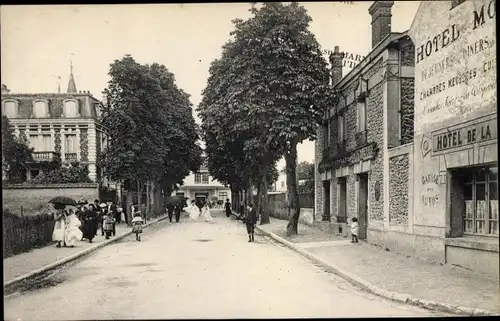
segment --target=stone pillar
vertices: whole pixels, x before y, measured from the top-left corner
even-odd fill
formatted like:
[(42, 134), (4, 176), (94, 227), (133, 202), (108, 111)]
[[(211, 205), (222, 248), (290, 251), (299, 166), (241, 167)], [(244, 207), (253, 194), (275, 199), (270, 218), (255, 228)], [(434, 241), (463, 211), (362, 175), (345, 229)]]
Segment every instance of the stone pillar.
[(318, 125), (317, 130), (317, 138), (315, 142), (315, 220), (322, 220), (323, 210), (323, 191), (322, 176), (320, 171), (318, 167), (321, 162), (323, 157), (324, 135), (324, 131), (322, 127)]
[(332, 86), (334, 86), (342, 80), (342, 70), (344, 53), (339, 52), (339, 46), (335, 46), (334, 48), (334, 52), (331, 54), (329, 58), (331, 66), (331, 76)]

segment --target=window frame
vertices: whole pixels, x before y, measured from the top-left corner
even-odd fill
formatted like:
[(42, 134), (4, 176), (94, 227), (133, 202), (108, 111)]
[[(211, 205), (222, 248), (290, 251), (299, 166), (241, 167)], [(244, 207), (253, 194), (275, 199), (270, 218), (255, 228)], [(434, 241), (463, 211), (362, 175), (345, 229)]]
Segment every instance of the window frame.
[(346, 119), (345, 114), (342, 112), (337, 114), (337, 143), (341, 144), (344, 143), (345, 139), (345, 135), (346, 127), (345, 129)]
[[(2, 115), (7, 117), (8, 118), (18, 118), (19, 114), (19, 103), (17, 100), (13, 99), (4, 99), (2, 102)], [(6, 110), (6, 104), (8, 103), (13, 103), (14, 105), (14, 110), (13, 112), (14, 116), (11, 116), (7, 115)]]
[(210, 176), (209, 173), (203, 173), (202, 172), (201, 177), (202, 184), (209, 184), (210, 180)]
[[(360, 98), (356, 103), (357, 124), (357, 133), (360, 133), (366, 131), (367, 127), (367, 108), (366, 99), (362, 98)], [(361, 116), (362, 114), (363, 118), (361, 120)]]
[[(70, 99), (65, 99), (63, 102), (63, 111), (62, 116), (65, 118), (78, 118), (80, 117), (79, 106), (79, 102), (78, 100), (73, 98), (68, 98)], [(66, 106), (68, 102), (73, 102), (75, 107), (75, 112), (74, 116), (69, 116), (67, 113), (67, 106)]]
[[(50, 118), (49, 107), (49, 101), (46, 99), (34, 99), (32, 103), (33, 112), (32, 114), (33, 118)], [(36, 110), (37, 112), (37, 103), (43, 103), (45, 108), (44, 109), (44, 115), (42, 116), (38, 116)]]
[(195, 184), (201, 184), (202, 179), (200, 178), (202, 177), (201, 174), (202, 173), (195, 173), (195, 175), (194, 180)]
[[(496, 184), (497, 194), (498, 192), (498, 166), (481, 166), (469, 168), (465, 169), (472, 172), (472, 181), (468, 182), (462, 181), (463, 186), (471, 186), (472, 190), (472, 215), (470, 218), (466, 216), (467, 214), (467, 207), (464, 203), (464, 212), (462, 215), (463, 225), (462, 232), (463, 236), (475, 236), (498, 237), (499, 233), (499, 218), (493, 219), (491, 213), (492, 209), (491, 205), (490, 190), (490, 184)], [(477, 188), (479, 184), (484, 185), (485, 193), (486, 210), (481, 218), (478, 218), (477, 205)], [(484, 230), (486, 233), (477, 232), (477, 221), (484, 221)], [(490, 168), (497, 168), (497, 174), (496, 179), (490, 179)], [(477, 173), (480, 169), (485, 170), (485, 176), (484, 180), (478, 180)], [(495, 222), (497, 227), (496, 230), (496, 234), (490, 233), (490, 228), (491, 222)], [(471, 221), (473, 232), (466, 229), (466, 223)], [(498, 193), (496, 196), (498, 202)], [(465, 203), (465, 196), (464, 201)]]

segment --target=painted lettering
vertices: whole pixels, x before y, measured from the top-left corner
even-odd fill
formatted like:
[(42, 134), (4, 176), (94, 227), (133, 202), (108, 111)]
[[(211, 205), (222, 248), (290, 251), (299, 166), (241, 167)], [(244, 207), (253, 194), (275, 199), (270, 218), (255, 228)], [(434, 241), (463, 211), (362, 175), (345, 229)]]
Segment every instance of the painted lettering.
[(468, 136), (467, 141), (469, 143), (474, 143), (476, 139), (476, 130), (474, 127), (473, 129), (469, 129), (467, 132), (467, 138)]
[(491, 139), (491, 135), (490, 126), (488, 125), (487, 124), (485, 129), (485, 127), (481, 127), (481, 140), (487, 140)]
[[(454, 23), (452, 26), (444, 30), (440, 33), (430, 38), (423, 44), (418, 47), (416, 51), (416, 63), (420, 62), (425, 58), (430, 56), (433, 52), (437, 52), (440, 49), (446, 48), (449, 45), (457, 40), (460, 36), (460, 31)], [(451, 38), (449, 35), (451, 32)], [(443, 41), (439, 41), (440, 38)]]
[[(486, 6), (482, 5), (479, 11), (474, 10), (473, 15), (473, 30), (474, 30), (481, 26), (485, 23), (485, 7)], [(487, 16), (490, 20), (491, 19), (495, 18), (496, 14), (496, 2), (495, 0), (491, 0), (488, 5), (486, 12), (487, 12)]]

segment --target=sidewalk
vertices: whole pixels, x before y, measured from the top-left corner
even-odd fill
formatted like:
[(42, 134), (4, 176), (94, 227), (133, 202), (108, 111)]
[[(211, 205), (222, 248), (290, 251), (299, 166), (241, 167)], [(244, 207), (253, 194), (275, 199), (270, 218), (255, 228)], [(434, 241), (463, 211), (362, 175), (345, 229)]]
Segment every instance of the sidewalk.
[[(106, 241), (105, 237), (101, 235), (99, 230), (97, 235), (94, 239), (92, 244), (86, 241), (77, 242), (74, 248), (64, 247), (58, 248), (54, 245), (49, 245), (45, 247), (37, 249), (10, 257), (3, 260), (4, 281), (4, 285), (16, 278), (36, 270), (41, 269), (48, 265), (59, 261), (83, 251), (98, 246)], [(116, 236), (112, 236), (110, 240), (117, 238), (131, 231), (131, 228), (124, 223), (116, 224)], [(147, 223), (153, 223), (165, 218), (166, 214), (161, 216), (147, 221)]]
[[(299, 224), (299, 235), (291, 238), (284, 238), (287, 221), (271, 217), (271, 224), (257, 225), (261, 230), (275, 239), (283, 243), (289, 242), (289, 247), (308, 256), (312, 254), (310, 258), (317, 258), (330, 266), (348, 279), (357, 280), (363, 285), (372, 284), (376, 294), (392, 299), (437, 310), (447, 310), (462, 314), (487, 314), (489, 310), (496, 315), (500, 314), (500, 306), (499, 283), (497, 279), (449, 265), (435, 265), (417, 258), (408, 258), (402, 255), (386, 251), (376, 246), (365, 243), (352, 244), (349, 239), (329, 235), (325, 232)], [(396, 296), (394, 292), (401, 294)]]

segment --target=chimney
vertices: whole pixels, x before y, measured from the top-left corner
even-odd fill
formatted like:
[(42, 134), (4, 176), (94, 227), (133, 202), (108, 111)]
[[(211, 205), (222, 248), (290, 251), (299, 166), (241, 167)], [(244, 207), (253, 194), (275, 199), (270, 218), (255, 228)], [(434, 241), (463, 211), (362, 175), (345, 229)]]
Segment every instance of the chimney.
[(1, 89), (1, 93), (2, 95), (7, 94), (11, 93), (10, 92), (10, 91), (5, 84), (2, 84)]
[(107, 105), (107, 91), (103, 90), (102, 93), (102, 105), (105, 106)]
[(342, 70), (344, 53), (339, 52), (339, 46), (335, 46), (334, 48), (334, 52), (330, 55), (331, 71), (332, 86), (334, 86), (342, 80)]
[(394, 1), (374, 1), (370, 7), (369, 12), (372, 17), (372, 49), (382, 41), (391, 31), (391, 19), (392, 15), (391, 12), (391, 8), (394, 4)]

